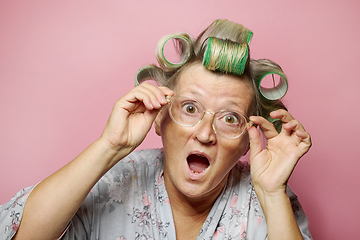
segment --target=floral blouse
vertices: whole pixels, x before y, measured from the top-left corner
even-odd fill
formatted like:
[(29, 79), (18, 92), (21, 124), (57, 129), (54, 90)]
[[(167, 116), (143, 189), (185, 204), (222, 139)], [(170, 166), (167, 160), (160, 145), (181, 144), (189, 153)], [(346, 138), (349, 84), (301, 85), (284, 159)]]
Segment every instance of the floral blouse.
[[(170, 204), (163, 177), (163, 149), (151, 149), (131, 153), (105, 174), (93, 188), (67, 227), (60, 239), (144, 240), (176, 240), (175, 228)], [(265, 219), (259, 202), (252, 185), (248, 163), (239, 161), (237, 165), (231, 172), (227, 184), (215, 202), (198, 236), (198, 240), (222, 239), (257, 240), (267, 239), (267, 231)], [(9, 240), (16, 234), (21, 218), (24, 205), (33, 187), (21, 190), (7, 203), (0, 206), (0, 239)], [(288, 187), (288, 193), (298, 225), (305, 239), (311, 239), (308, 227), (308, 221), (295, 194)]]

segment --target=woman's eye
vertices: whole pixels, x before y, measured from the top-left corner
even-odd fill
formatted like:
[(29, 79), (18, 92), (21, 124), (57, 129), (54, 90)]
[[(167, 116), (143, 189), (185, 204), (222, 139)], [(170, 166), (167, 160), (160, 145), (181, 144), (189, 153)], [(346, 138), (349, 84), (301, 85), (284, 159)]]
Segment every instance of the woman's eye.
[(238, 123), (239, 121), (237, 117), (233, 115), (226, 115), (223, 117), (223, 121), (227, 123), (234, 124), (234, 123)]
[(187, 104), (183, 106), (183, 107), (186, 112), (191, 114), (196, 113), (197, 109), (194, 105), (190, 104)]

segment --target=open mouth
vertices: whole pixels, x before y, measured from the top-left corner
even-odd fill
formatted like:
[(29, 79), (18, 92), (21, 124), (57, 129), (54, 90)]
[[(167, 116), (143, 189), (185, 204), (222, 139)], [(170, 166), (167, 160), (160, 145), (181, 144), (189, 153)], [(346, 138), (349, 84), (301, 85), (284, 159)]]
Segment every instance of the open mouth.
[(198, 174), (203, 172), (207, 169), (210, 164), (208, 160), (205, 156), (197, 154), (192, 154), (187, 157), (188, 166), (193, 173)]

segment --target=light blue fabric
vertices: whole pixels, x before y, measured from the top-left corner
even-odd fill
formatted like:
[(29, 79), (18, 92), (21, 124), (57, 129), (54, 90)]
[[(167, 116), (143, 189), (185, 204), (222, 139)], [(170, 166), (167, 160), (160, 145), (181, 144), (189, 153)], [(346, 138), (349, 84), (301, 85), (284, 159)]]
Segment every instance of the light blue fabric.
[[(114, 166), (109, 172), (104, 175), (89, 194), (69, 225), (61, 239), (74, 239), (129, 240), (137, 239), (145, 240), (176, 239), (175, 230), (171, 208), (163, 177), (163, 153), (161, 149), (153, 149), (134, 152)], [(251, 182), (248, 163), (241, 162), (231, 171), (227, 185), (217, 199), (204, 224), (198, 236), (198, 240), (221, 239), (252, 239), (256, 240), (267, 239), (267, 231), (265, 219)], [(32, 188), (28, 188), (21, 191), (8, 202), (0, 207), (0, 239), (11, 239), (18, 227), (22, 214), (24, 204)], [(291, 200), (295, 216), (305, 239), (311, 239), (308, 227), (308, 221), (295, 195), (288, 188), (288, 194)]]

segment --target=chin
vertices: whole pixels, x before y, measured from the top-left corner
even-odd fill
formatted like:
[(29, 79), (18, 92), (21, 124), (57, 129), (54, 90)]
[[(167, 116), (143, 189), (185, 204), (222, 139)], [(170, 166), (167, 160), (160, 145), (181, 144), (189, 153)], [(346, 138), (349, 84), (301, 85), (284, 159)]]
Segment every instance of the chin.
[(193, 199), (198, 199), (211, 198), (215, 196), (217, 197), (220, 193), (224, 185), (220, 182), (217, 186), (213, 187), (205, 183), (201, 183), (197, 182), (195, 183), (186, 183), (179, 187), (178, 189), (182, 195), (183, 195), (188, 198)]

